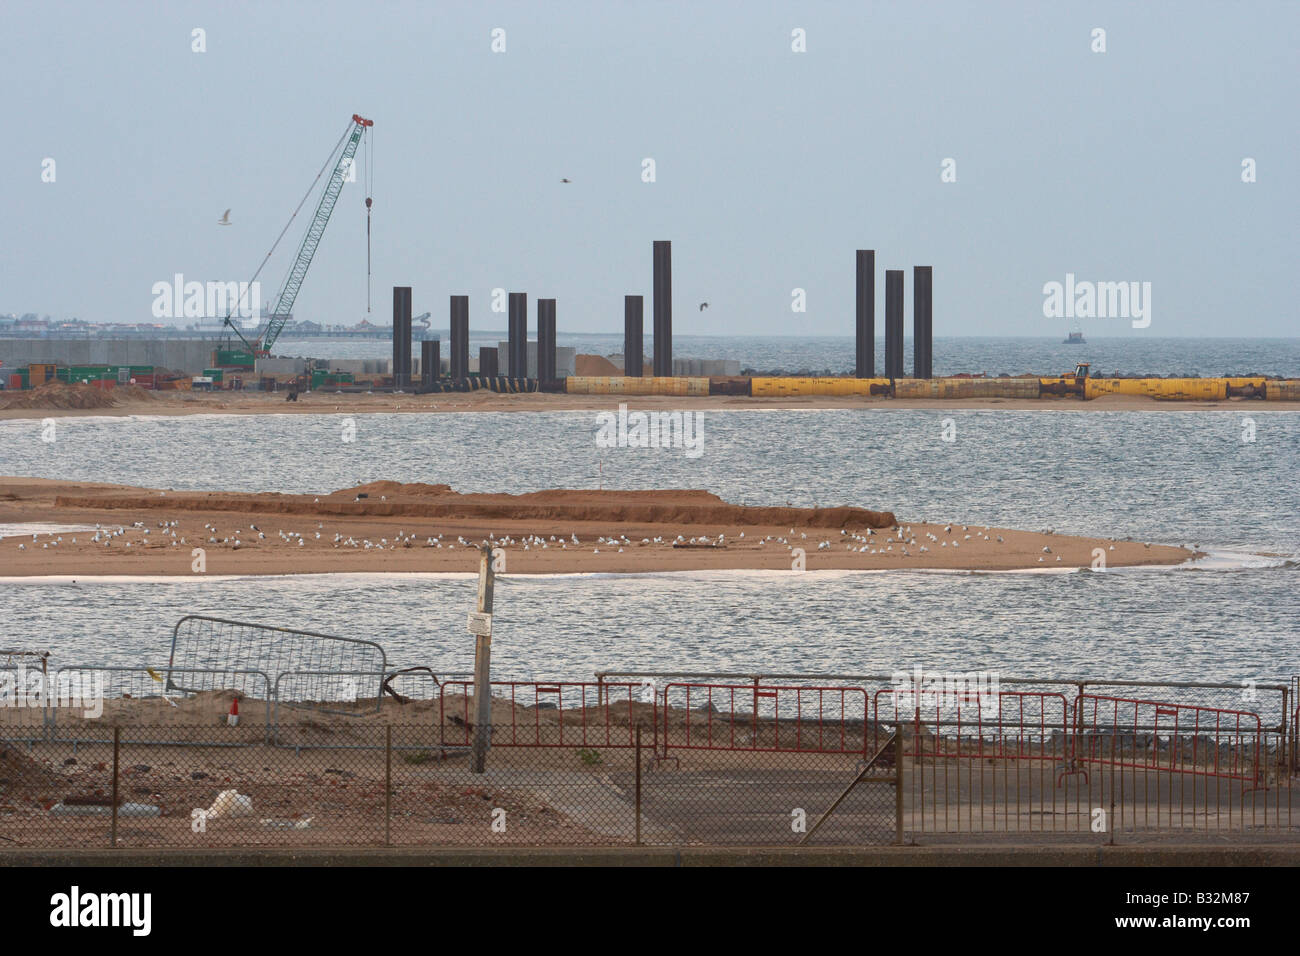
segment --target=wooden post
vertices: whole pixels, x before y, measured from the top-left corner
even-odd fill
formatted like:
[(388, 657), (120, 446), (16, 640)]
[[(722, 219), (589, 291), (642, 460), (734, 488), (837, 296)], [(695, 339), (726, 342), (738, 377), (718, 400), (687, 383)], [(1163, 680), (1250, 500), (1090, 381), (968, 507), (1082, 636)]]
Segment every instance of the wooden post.
[(481, 545), (479, 586), (477, 600), (477, 626), (473, 632), (476, 638), (474, 677), (475, 723), (471, 755), (471, 772), (483, 774), (491, 736), (490, 656), (491, 650), (491, 618), (493, 607), (494, 576), (491, 546)]
[(110, 846), (116, 848), (118, 841), (119, 770), (120, 748), (120, 727), (115, 727), (113, 741), (112, 781), (111, 792), (111, 811)]

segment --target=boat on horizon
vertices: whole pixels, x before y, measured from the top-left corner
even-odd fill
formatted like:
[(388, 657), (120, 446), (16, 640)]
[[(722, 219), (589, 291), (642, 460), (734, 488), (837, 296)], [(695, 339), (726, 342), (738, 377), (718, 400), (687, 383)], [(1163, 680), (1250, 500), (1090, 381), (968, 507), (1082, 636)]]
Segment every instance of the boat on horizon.
[(1067, 338), (1063, 344), (1086, 344), (1086, 342), (1081, 331), (1076, 331), (1067, 333)]

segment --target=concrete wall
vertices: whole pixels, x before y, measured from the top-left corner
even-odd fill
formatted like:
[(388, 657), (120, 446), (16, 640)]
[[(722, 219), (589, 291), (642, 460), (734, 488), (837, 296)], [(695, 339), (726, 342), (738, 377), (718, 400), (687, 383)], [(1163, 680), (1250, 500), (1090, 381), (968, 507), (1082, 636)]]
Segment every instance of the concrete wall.
[(151, 365), (183, 372), (198, 373), (210, 366), (215, 342), (211, 340), (150, 339), (15, 339), (0, 338), (0, 362), (7, 368), (25, 366), (32, 363), (52, 363), (60, 365)]

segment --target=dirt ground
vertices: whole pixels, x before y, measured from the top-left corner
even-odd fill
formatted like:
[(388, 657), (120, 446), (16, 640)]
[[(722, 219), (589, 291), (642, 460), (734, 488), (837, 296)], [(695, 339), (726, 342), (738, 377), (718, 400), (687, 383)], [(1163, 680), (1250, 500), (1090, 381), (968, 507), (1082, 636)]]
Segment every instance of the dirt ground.
[[(332, 572), (477, 572), (481, 542), (502, 550), (507, 574), (762, 569), (788, 572), (797, 567), (795, 549), (803, 549), (804, 570), (844, 569), (1033, 570), (1091, 567), (1100, 548), (1106, 567), (1179, 564), (1197, 555), (1192, 547), (936, 522), (914, 522), (889, 512), (857, 508), (763, 508), (732, 505), (702, 490), (638, 491), (554, 490), (521, 495), (461, 495), (444, 485), (404, 485), (388, 482), (305, 495), (190, 492), (0, 476), (0, 525), (41, 523), (95, 529), (5, 536), (0, 542), (0, 576), (68, 575), (298, 574)], [(202, 571), (195, 571), (195, 547), (203, 550)]]

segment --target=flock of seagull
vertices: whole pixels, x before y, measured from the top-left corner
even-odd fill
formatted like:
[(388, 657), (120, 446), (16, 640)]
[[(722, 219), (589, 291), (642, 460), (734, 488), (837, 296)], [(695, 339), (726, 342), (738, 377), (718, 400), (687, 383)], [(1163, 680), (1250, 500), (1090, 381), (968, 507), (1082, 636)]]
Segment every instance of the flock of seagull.
[[(490, 536), (476, 542), (457, 534), (453, 542), (449, 534), (422, 535), (399, 530), (391, 537), (370, 538), (334, 533), (331, 542), (322, 522), (311, 532), (277, 530), (275, 534), (283, 545), (300, 548), (318, 540), (338, 548), (381, 551), (421, 547), (450, 550), (487, 546), (494, 549), (546, 550), (552, 548), (567, 551), (585, 548), (577, 533), (544, 536), (537, 534)], [(918, 536), (911, 525), (898, 525), (890, 529), (868, 529), (862, 533), (839, 529), (838, 539), (846, 552), (885, 557), (911, 557), (931, 553), (936, 547), (958, 549), (968, 542), (1006, 543), (1003, 536), (986, 527), (944, 525), (941, 535), (922, 528)], [(107, 548), (179, 547), (191, 543), (178, 532), (179, 521), (167, 520), (148, 528), (143, 521), (109, 528), (96, 523), (90, 543)], [(599, 535), (588, 545), (594, 555), (605, 551), (623, 554), (626, 548), (659, 545), (674, 547), (727, 547), (726, 534), (715, 535), (642, 537), (639, 542), (623, 534)], [(213, 545), (236, 550), (266, 541), (268, 535), (255, 524), (221, 532), (216, 525), (205, 521), (203, 534), (193, 545)], [(769, 534), (749, 541), (759, 547), (774, 545), (791, 551), (808, 543), (808, 534), (791, 528), (787, 536)], [(31, 544), (45, 550), (65, 544), (65, 536), (56, 531), (32, 536)], [(836, 538), (815, 539), (817, 552), (825, 552), (836, 548)], [(1044, 563), (1053, 553), (1051, 546), (1044, 546), (1037, 562)], [(737, 544), (745, 542), (744, 531), (731, 540)], [(76, 546), (78, 538), (68, 534), (69, 543)], [(27, 542), (18, 544), (18, 551), (27, 551)]]

